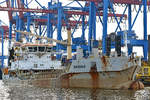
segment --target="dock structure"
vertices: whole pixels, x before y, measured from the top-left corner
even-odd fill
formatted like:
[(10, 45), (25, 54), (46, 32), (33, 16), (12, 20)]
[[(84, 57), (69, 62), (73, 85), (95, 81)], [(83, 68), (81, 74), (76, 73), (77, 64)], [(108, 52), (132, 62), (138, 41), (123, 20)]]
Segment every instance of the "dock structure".
[[(70, 28), (72, 41), (71, 48), (72, 46), (72, 52), (76, 51), (77, 46), (79, 46), (89, 53), (92, 53), (92, 46), (98, 47), (97, 34), (102, 34), (102, 51), (105, 56), (107, 49), (106, 43), (106, 39), (108, 35), (108, 25), (113, 22), (117, 24), (117, 27), (112, 27), (111, 30), (114, 30), (114, 33), (123, 37), (125, 32), (127, 33), (128, 45), (127, 43), (128, 49), (128, 55), (131, 55), (133, 46), (139, 46), (143, 47), (143, 53), (144, 57), (143, 60), (147, 61), (148, 51), (147, 28), (147, 12), (149, 11), (150, 1), (146, 0), (71, 0), (73, 1), (67, 0), (65, 1), (66, 5), (58, 0), (55, 1), (51, 0), (50, 2), (44, 1), (47, 5), (43, 5), (43, 1), (37, 0), (5, 0), (0, 2), (0, 11), (7, 11), (9, 19), (9, 25), (5, 26), (1, 25), (0, 28), (0, 36), (2, 43), (2, 55), (0, 55), (0, 59), (4, 59), (8, 58), (3, 55), (4, 50), (3, 47), (4, 39), (9, 38), (9, 46), (11, 46), (12, 39), (15, 38), (16, 41), (21, 42), (23, 37), (27, 42), (33, 42), (34, 36), (23, 35), (16, 31), (17, 30), (27, 32), (35, 33), (35, 35), (44, 36), (50, 38), (54, 38), (56, 35), (56, 39), (60, 41), (67, 41), (63, 37), (64, 34), (63, 29), (67, 34), (67, 29)], [(143, 15), (143, 25), (140, 26), (144, 29), (142, 34), (144, 39), (140, 40), (136, 38), (136, 33), (132, 30), (134, 30), (134, 26), (141, 11), (142, 11)], [(57, 43), (55, 48), (58, 53), (62, 50), (67, 50), (67, 47), (58, 43)], [(124, 20), (129, 22), (126, 29), (124, 32), (122, 24)], [(97, 31), (96, 26), (100, 23), (102, 30)], [(61, 54), (57, 54), (57, 59), (61, 59)], [(136, 15), (137, 16), (133, 17), (133, 10), (136, 11)], [(125, 45), (125, 41), (121, 41), (121, 45)], [(89, 34), (86, 40), (86, 32)], [(79, 37), (77, 38), (73, 35), (77, 34)], [(111, 45), (114, 47), (114, 44)], [(119, 10), (122, 9), (122, 11)]]

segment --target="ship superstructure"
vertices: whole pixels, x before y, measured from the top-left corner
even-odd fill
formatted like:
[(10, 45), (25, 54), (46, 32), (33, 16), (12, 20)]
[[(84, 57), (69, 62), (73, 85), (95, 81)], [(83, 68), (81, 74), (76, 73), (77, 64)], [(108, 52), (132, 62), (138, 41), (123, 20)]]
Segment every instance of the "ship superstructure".
[(20, 48), (16, 48), (17, 50), (15, 52), (14, 60), (11, 65), (11, 70), (17, 70), (15, 69), (24, 70), (30, 70), (28, 69), (37, 70), (55, 69), (56, 67), (56, 69), (60, 68), (61, 64), (61, 61), (56, 60), (54, 53), (52, 50), (52, 45), (44, 44), (25, 44)]
[[(56, 59), (56, 52), (53, 51), (53, 45), (51, 44), (30, 44), (28, 43), (20, 45), (19, 43), (16, 43), (12, 48), (10, 51), (9, 61), (9, 65), (8, 72), (9, 77), (13, 77), (24, 78), (33, 78), (33, 75), (37, 75), (41, 74), (42, 75), (47, 74), (46, 78), (51, 73), (48, 73), (53, 71), (53, 72), (57, 70), (57, 71), (63, 69), (61, 66), (61, 61)], [(34, 76), (35, 77), (37, 76)]]

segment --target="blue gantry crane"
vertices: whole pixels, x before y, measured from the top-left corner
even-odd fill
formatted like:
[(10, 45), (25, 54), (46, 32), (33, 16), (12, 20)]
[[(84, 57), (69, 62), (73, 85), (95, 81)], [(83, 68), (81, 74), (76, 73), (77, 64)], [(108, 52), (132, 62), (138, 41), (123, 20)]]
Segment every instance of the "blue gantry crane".
[[(77, 46), (81, 46), (84, 50), (88, 50), (89, 54), (91, 51), (92, 46), (98, 45), (97, 40), (96, 42), (97, 34), (96, 36), (97, 31), (96, 26), (100, 23), (102, 27), (102, 49), (104, 56), (106, 53), (106, 38), (108, 34), (108, 21), (109, 17), (114, 19), (117, 24), (117, 26), (114, 30), (115, 34), (124, 36), (124, 31), (121, 26), (123, 19), (128, 19), (128, 29), (126, 30), (128, 38), (128, 54), (131, 55), (133, 46), (139, 46), (143, 47), (143, 52), (144, 56), (143, 60), (147, 60), (148, 51), (147, 36), (147, 8), (150, 4), (150, 1), (144, 0), (78, 0), (68, 1), (68, 4), (64, 5), (58, 0), (57, 2), (52, 2), (54, 1), (47, 2), (47, 5), (42, 5), (42, 3), (37, 0), (5, 0), (1, 2), (0, 3), (0, 11), (8, 11), (9, 21), (9, 44), (11, 44), (12, 34), (13, 34), (13, 30), (18, 30), (30, 32), (43, 36), (46, 36), (50, 38), (55, 38), (52, 36), (57, 35), (57, 40), (61, 40), (63, 41), (62, 35), (64, 34), (62, 31), (62, 27), (66, 28), (71, 27), (72, 31), (72, 48), (75, 50)], [(133, 30), (133, 27), (142, 8), (143, 8), (143, 20), (144, 24), (141, 26), (144, 27), (144, 32), (139, 34), (143, 34), (144, 38), (145, 39), (139, 40), (136, 38), (136, 34)], [(124, 9), (122, 13), (116, 13), (114, 7), (116, 4), (119, 5), (123, 5), (125, 6), (120, 9)], [(75, 32), (76, 31), (78, 26), (82, 26), (81, 30), (83, 30), (79, 34), (80, 37), (77, 38), (73, 37)], [(133, 18), (132, 13), (132, 7), (134, 7), (135, 6), (139, 6), (139, 8), (135, 17), (136, 18)], [(61, 45), (62, 44), (57, 44), (56, 47), (56, 51), (65, 50), (66, 50), (66, 47)], [(16, 32), (16, 41), (20, 41), (21, 37), (20, 33)], [(27, 42), (32, 42), (33, 37), (32, 39), (27, 36), (25, 37)], [(86, 41), (85, 34), (85, 30), (88, 30), (88, 38)], [(72, 6), (73, 2), (77, 4), (77, 6)], [(33, 4), (37, 5), (38, 7), (32, 7)], [(99, 19), (99, 23), (96, 22), (96, 19)], [(61, 55), (58, 55), (57, 58), (59, 59)], [(122, 45), (124, 45), (124, 42), (122, 42)], [(6, 4), (6, 6), (2, 5)]]
[(1, 52), (0, 57), (1, 62), (0, 60), (1, 64), (0, 67), (3, 68), (4, 66), (4, 60), (8, 58), (5, 54), (4, 56), (4, 39), (8, 38), (8, 26), (1, 24), (4, 22), (0, 20), (0, 33), (1, 47), (1, 51), (0, 54)]

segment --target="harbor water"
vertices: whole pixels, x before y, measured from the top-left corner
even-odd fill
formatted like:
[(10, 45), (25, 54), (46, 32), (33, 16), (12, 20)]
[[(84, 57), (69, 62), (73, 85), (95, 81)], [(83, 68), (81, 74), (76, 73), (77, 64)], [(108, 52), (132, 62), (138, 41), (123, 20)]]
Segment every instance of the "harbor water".
[(71, 88), (50, 88), (36, 87), (31, 85), (23, 84), (17, 84), (19, 83), (11, 84), (4, 84), (3, 81), (0, 81), (0, 100), (150, 100), (150, 88), (148, 87), (147, 87), (143, 90), (133, 91), (135, 90), (109, 90), (95, 89)]

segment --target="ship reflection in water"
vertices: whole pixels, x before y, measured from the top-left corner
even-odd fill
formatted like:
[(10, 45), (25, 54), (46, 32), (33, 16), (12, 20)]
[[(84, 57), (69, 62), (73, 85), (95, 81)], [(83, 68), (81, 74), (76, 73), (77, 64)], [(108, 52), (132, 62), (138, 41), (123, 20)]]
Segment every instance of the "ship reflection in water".
[(1, 80), (0, 83), (0, 100), (150, 100), (150, 88), (145, 88), (145, 90), (134, 91), (132, 90), (111, 90), (93, 89), (84, 89), (78, 88), (74, 89), (70, 88), (69, 89), (51, 88), (40, 88), (34, 87), (30, 85), (13, 84), (9, 85), (4, 84)]

